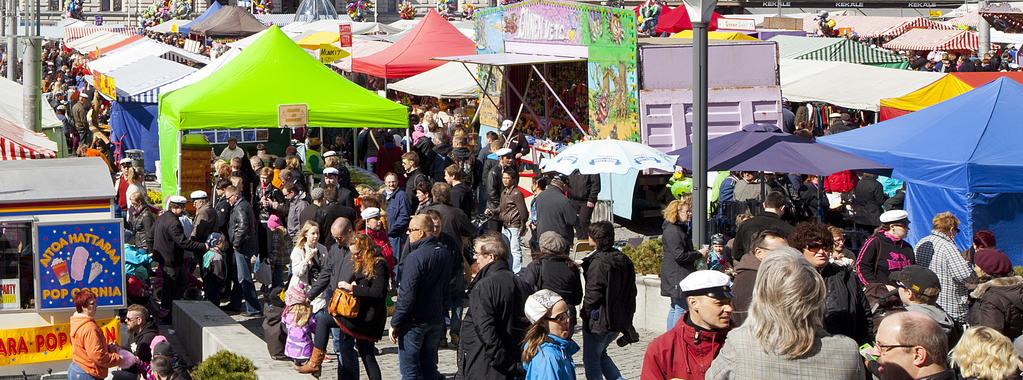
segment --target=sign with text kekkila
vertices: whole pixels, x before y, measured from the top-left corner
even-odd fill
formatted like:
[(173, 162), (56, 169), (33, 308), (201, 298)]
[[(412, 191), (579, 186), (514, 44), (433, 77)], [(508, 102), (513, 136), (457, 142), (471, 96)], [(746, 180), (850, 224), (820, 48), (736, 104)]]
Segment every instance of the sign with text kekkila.
[(100, 220), (102, 221), (40, 223), (36, 224), (36, 263), (37, 305), (40, 310), (46, 310), (74, 308), (73, 296), (84, 289), (90, 289), (97, 297), (97, 307), (121, 307), (125, 304), (122, 224), (119, 220)]

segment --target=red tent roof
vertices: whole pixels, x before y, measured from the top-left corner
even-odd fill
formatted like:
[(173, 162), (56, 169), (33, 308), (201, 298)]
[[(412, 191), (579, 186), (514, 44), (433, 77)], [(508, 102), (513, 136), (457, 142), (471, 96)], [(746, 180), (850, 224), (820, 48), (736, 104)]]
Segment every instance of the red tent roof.
[[(659, 33), (676, 33), (685, 30), (692, 30), (692, 25), (688, 13), (684, 4), (661, 14), (658, 21), (655, 31)], [(714, 11), (708, 29), (712, 31), (716, 30), (718, 21), (721, 15)]]
[(985, 85), (1001, 77), (1007, 77), (1023, 84), (1023, 72), (955, 72), (950, 74), (967, 84), (975, 88)]
[(353, 59), (352, 71), (387, 79), (411, 77), (439, 66), (447, 62), (431, 60), (436, 57), (467, 55), (476, 54), (476, 45), (443, 17), (431, 8), (423, 20), (416, 25), (406, 36), (386, 49), (369, 56)]

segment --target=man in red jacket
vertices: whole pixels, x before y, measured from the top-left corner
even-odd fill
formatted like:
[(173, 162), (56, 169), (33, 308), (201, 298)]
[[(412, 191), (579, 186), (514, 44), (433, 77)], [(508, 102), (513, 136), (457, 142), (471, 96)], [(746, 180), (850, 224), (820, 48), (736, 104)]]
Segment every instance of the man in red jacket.
[(656, 379), (678, 379), (702, 380), (707, 370), (723, 345), (726, 336), (731, 327), (731, 279), (721, 272), (710, 270), (703, 270), (691, 273), (680, 282), (680, 292), (685, 297), (688, 308), (681, 321), (671, 330), (653, 340), (648, 347), (644, 359), (641, 378), (645, 380)]

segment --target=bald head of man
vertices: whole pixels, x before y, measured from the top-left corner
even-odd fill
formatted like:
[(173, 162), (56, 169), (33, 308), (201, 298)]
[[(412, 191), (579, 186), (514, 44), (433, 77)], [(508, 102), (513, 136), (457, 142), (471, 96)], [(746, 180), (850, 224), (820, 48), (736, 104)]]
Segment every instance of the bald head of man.
[(936, 374), (946, 370), (946, 359), (948, 351), (947, 337), (943, 329), (930, 317), (924, 314), (916, 312), (900, 312), (886, 317), (879, 325), (876, 336), (876, 344), (879, 355), (878, 360), (882, 377), (886, 379), (916, 379)]
[(409, 224), (408, 235), (409, 233), (409, 242), (414, 243), (428, 236), (432, 236), (435, 229), (435, 225), (432, 219), (427, 214), (420, 214), (412, 217)]
[(331, 224), (330, 231), (332, 236), (338, 244), (343, 247), (347, 247), (349, 238), (350, 238), (352, 230), (352, 224), (347, 218), (339, 217)]

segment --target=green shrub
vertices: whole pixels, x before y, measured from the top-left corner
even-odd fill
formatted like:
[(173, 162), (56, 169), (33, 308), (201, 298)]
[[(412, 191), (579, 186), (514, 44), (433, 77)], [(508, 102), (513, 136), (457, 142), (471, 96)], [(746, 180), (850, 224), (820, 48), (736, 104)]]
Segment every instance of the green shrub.
[(1020, 276), (1023, 277), (1023, 266), (1016, 266), (1012, 269), (1014, 269), (1014, 273), (1016, 276)]
[(626, 246), (621, 250), (633, 261), (637, 275), (648, 274), (659, 275), (660, 271), (663, 253), (663, 245), (660, 239), (651, 239), (643, 242), (636, 247)]
[(204, 361), (195, 369), (193, 375), (196, 379), (205, 380), (256, 380), (256, 368), (252, 361), (247, 358), (225, 350), (221, 350)]

